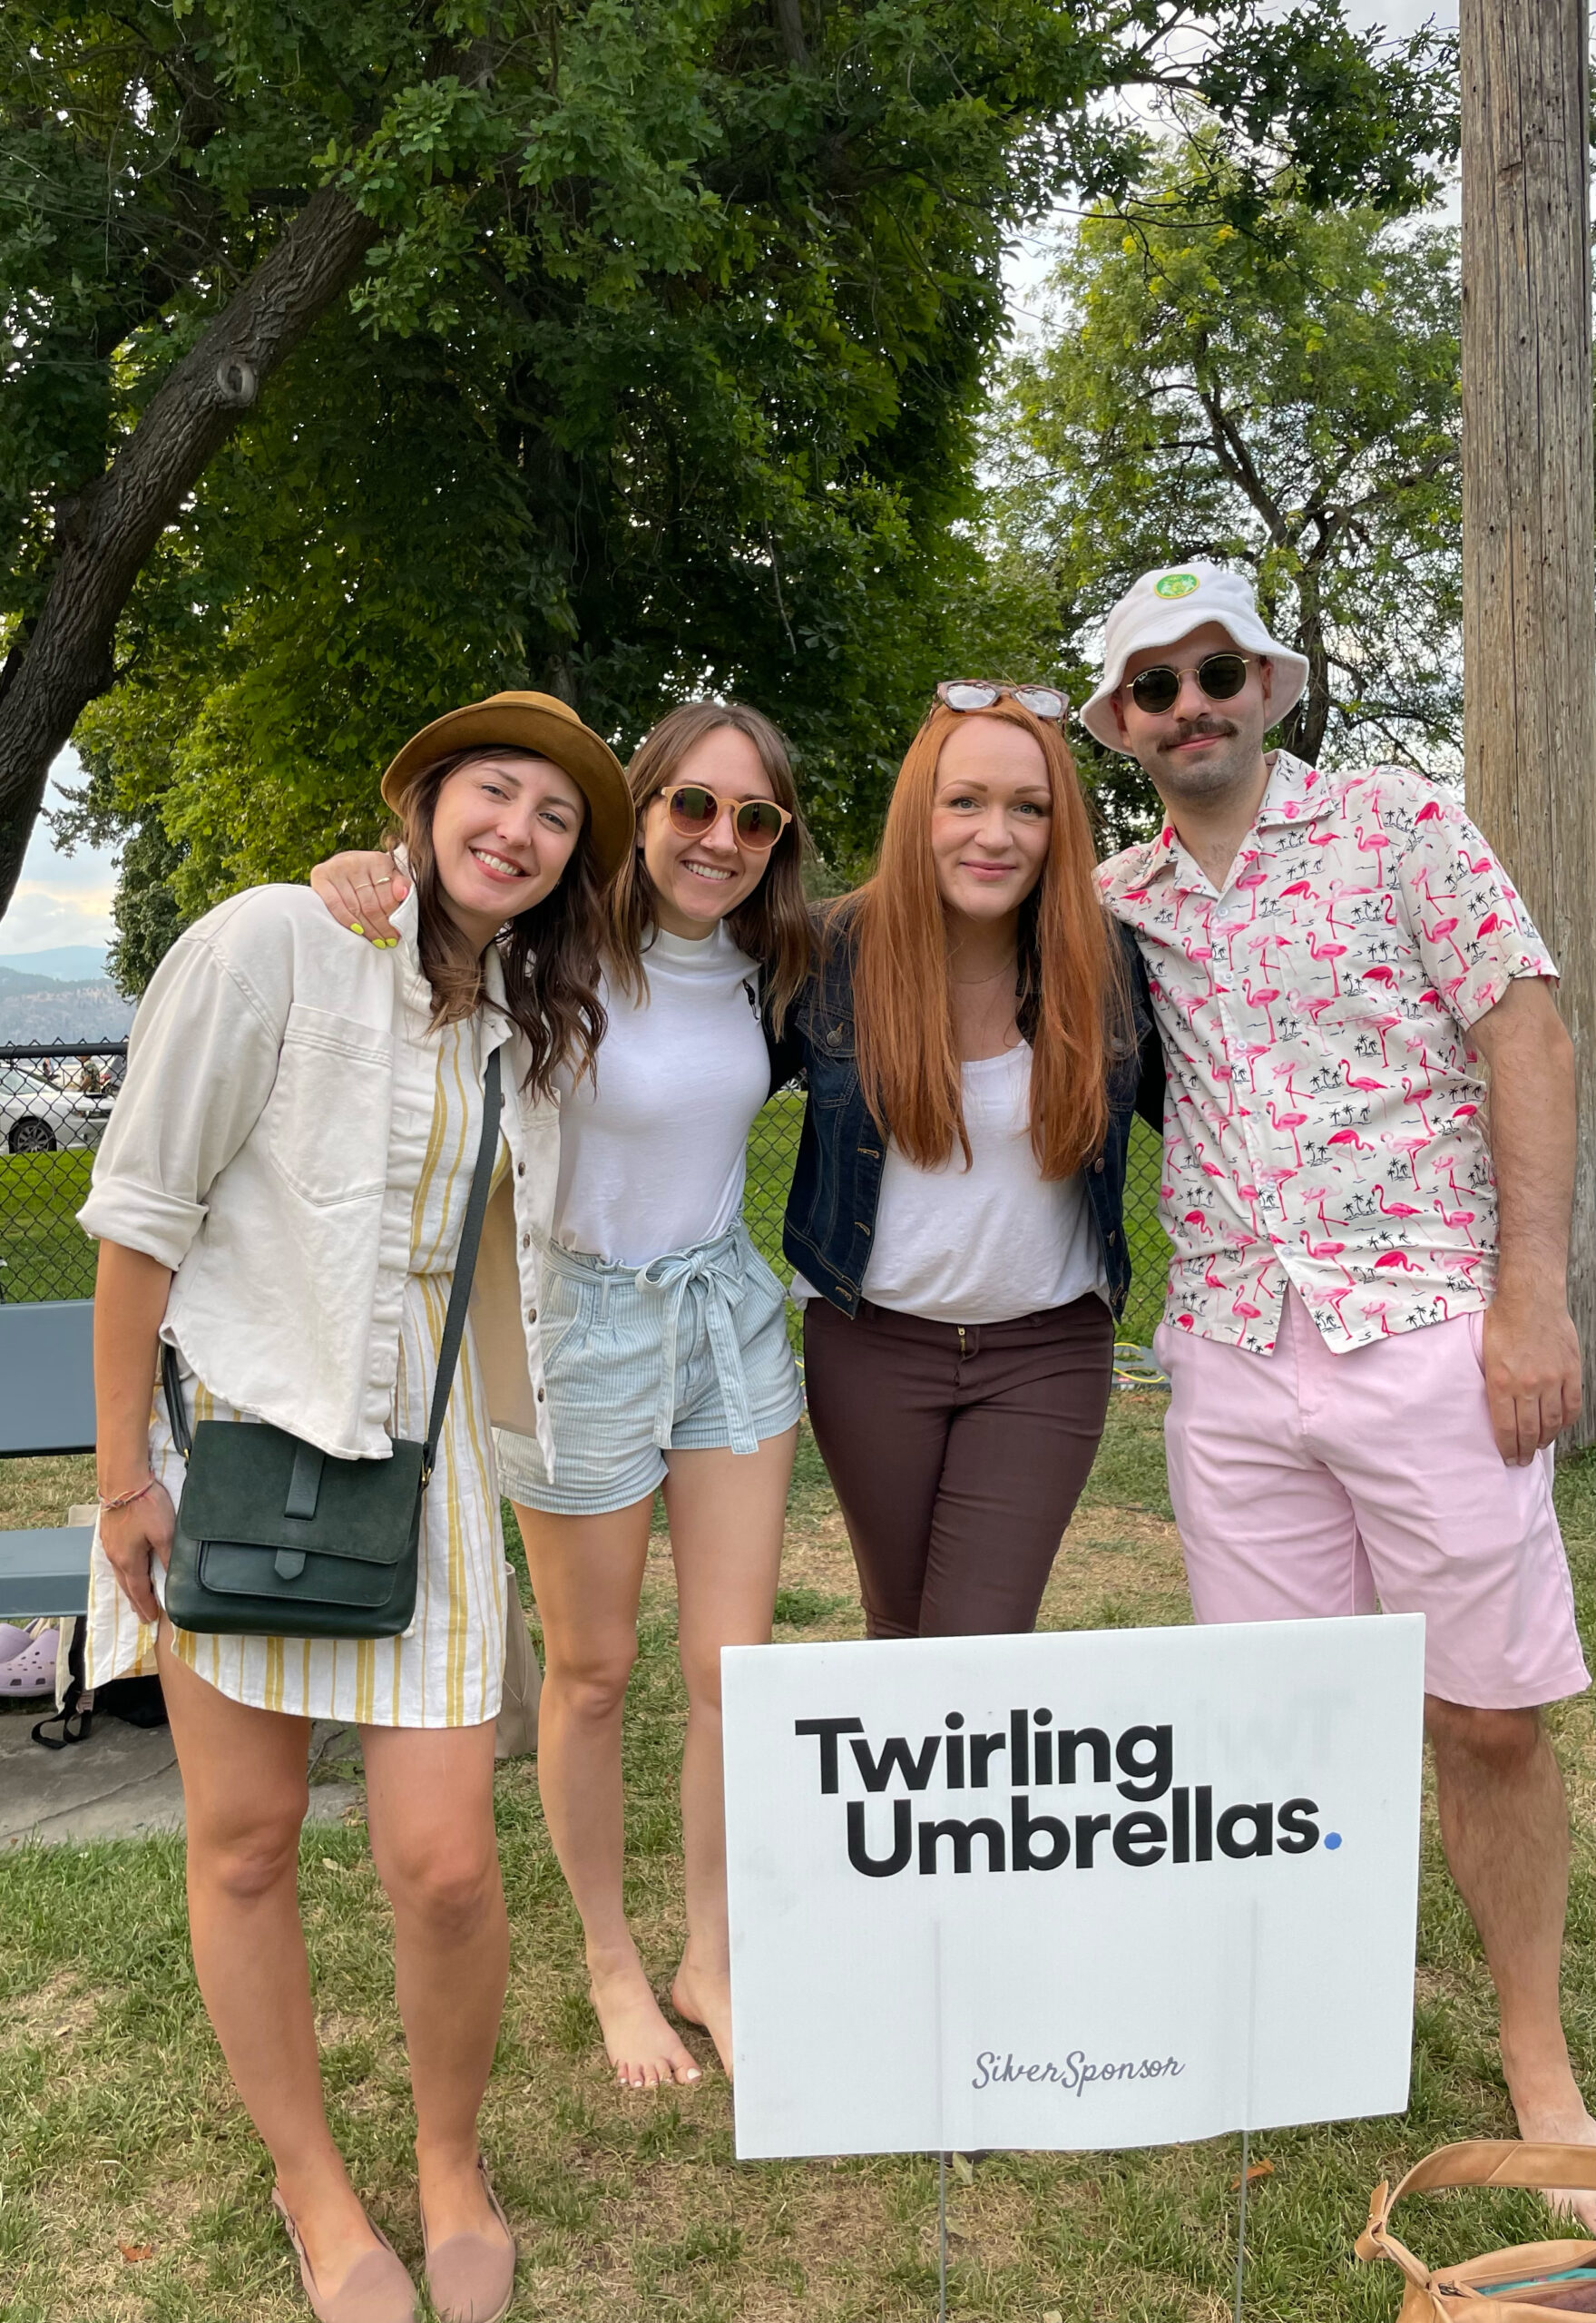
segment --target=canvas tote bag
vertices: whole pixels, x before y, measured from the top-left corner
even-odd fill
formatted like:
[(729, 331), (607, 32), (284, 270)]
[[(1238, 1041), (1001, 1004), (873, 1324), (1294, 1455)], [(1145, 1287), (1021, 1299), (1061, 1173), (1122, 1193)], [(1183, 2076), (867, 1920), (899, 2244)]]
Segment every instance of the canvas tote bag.
[(506, 1603), (506, 1642), (501, 1703), (495, 1727), (495, 1759), (501, 1761), (516, 1757), (535, 1755), (537, 1745), (537, 1720), (542, 1685), (542, 1672), (521, 1601), (514, 1571), (507, 1565), (505, 1574)]
[(1596, 2190), (1596, 2146), (1474, 2140), (1440, 2148), (1415, 2165), (1392, 2191), (1384, 2181), (1372, 2194), (1368, 2226), (1355, 2246), (1360, 2260), (1385, 2256), (1401, 2269), (1407, 2284), (1397, 2323), (1461, 2323), (1464, 2317), (1477, 2317), (1480, 2323), (1546, 2323), (1556, 2314), (1596, 2314), (1596, 2240), (1565, 2239), (1511, 2247), (1433, 2271), (1389, 2231), (1390, 2214), (1405, 2194), (1456, 2187)]

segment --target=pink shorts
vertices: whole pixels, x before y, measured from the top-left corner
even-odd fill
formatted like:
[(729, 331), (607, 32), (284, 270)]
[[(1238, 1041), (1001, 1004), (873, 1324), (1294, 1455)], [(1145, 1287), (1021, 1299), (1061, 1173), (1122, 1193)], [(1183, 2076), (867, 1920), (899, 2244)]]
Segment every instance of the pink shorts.
[(1425, 1615), (1426, 1691), (1460, 1706), (1506, 1709), (1537, 1706), (1580, 1692), (1590, 1683), (1577, 1632), (1567, 1562), (1552, 1504), (1551, 1449), (1524, 1468), (1503, 1463), (1491, 1431), (1481, 1358), (1481, 1313), (1420, 1328), (1343, 1353), (1329, 1352), (1295, 1291), (1288, 1293), (1276, 1349), (1266, 1357), (1160, 1326), (1154, 1349), (1173, 1387), (1166, 1429), (1170, 1485), (1197, 1621), (1239, 1622), (1391, 1611)]

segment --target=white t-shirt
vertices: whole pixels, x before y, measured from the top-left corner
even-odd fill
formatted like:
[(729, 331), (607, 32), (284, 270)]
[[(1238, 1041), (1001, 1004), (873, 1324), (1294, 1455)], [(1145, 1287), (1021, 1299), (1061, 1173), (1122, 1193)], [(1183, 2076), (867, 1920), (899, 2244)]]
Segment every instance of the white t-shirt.
[(635, 1267), (718, 1237), (730, 1227), (742, 1205), (748, 1132), (769, 1092), (769, 1062), (758, 1008), (758, 970), (721, 923), (704, 939), (683, 939), (657, 929), (644, 949), (647, 996), (639, 1004), (600, 985), (609, 1026), (596, 1055), (596, 1083), (563, 1068), (555, 1078), (561, 1099), (561, 1147), (553, 1238), (563, 1247)]
[[(915, 1165), (888, 1140), (864, 1296), (872, 1303), (949, 1325), (994, 1323), (1067, 1303), (1092, 1291), (1108, 1299), (1107, 1277), (1081, 1172), (1065, 1181), (1043, 1181), (1029, 1139), (1031, 1048), (1023, 1043), (994, 1057), (962, 1065), (962, 1103), (972, 1154), (968, 1171), (956, 1143), (950, 1160), (928, 1171)], [(793, 1285), (795, 1299), (817, 1295), (801, 1277)]]

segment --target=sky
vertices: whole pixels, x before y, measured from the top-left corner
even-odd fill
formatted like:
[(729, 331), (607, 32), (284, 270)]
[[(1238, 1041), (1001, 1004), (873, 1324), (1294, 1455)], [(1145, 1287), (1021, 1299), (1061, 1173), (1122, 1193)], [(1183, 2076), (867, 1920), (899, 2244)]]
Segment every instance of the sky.
[[(69, 946), (104, 944), (114, 934), (110, 908), (117, 880), (116, 860), (113, 853), (82, 846), (70, 858), (57, 852), (47, 825), (41, 819), (35, 826), (14, 901), (0, 926), (0, 958)], [(63, 782), (75, 788), (83, 778), (75, 753), (69, 745), (54, 765), (46, 806), (62, 805), (56, 786)]]
[[(1005, 270), (1010, 297), (1011, 328), (1015, 338), (1022, 340), (1042, 328), (1047, 302), (1047, 278), (1053, 260), (1053, 229), (1019, 238), (1011, 249)], [(1379, 28), (1394, 37), (1408, 34), (1431, 23), (1441, 31), (1456, 32), (1458, 21), (1458, 0), (1346, 0), (1345, 14), (1349, 24), (1356, 30)], [(1264, 0), (1269, 15), (1287, 15), (1296, 0)], [(1460, 205), (1455, 190), (1441, 208), (1456, 224)], [(1067, 213), (1059, 213), (1059, 224), (1064, 223)]]
[[(15, 897), (0, 927), (0, 956), (22, 955), (63, 946), (103, 943), (113, 934), (111, 906), (116, 882), (116, 863), (113, 853), (81, 846), (70, 858), (59, 853), (43, 820), (35, 828)], [(1380, 25), (1395, 35), (1410, 32), (1431, 21), (1446, 29), (1455, 29), (1458, 0), (1348, 0), (1347, 17), (1356, 26)], [(1008, 272), (1017, 328), (1033, 328), (1042, 304), (1048, 258), (1045, 239), (1026, 238), (1012, 252)], [(82, 777), (70, 746), (54, 768), (50, 803), (60, 804), (53, 787), (57, 780), (75, 784)]]

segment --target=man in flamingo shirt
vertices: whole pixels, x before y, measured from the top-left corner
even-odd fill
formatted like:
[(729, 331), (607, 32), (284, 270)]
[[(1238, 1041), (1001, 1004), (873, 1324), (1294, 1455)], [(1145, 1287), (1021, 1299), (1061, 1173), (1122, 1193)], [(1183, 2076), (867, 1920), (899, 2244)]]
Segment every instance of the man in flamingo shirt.
[[(1457, 805), (1421, 778), (1392, 767), (1332, 776), (1262, 742), (1303, 690), (1306, 662), (1268, 637), (1241, 575), (1194, 562), (1141, 576), (1108, 618), (1103, 679), (1082, 714), (1096, 739), (1139, 760), (1167, 810), (1162, 832), (1102, 867), (1104, 898), (1143, 947), (1168, 1068), (1161, 1216), (1174, 1246), (1165, 1319), (1154, 1346), (1173, 1386), (1167, 1428), (1170, 1487), (1198, 1620), (1242, 1621), (1415, 1610), (1426, 1615), (1426, 1712), (1444, 1845), (1497, 1985), (1503, 2073), (1525, 2139), (1596, 2142), (1566, 2051), (1558, 2002), (1569, 1850), (1564, 1789), (1539, 1713), (1588, 1684), (1551, 1492), (1551, 1445), (1581, 1407), (1580, 1354), (1565, 1297), (1574, 1150), (1573, 1053), (1551, 996), (1555, 967), (1501, 867)], [(1561, 2197), (1596, 2227), (1596, 2197)]]

